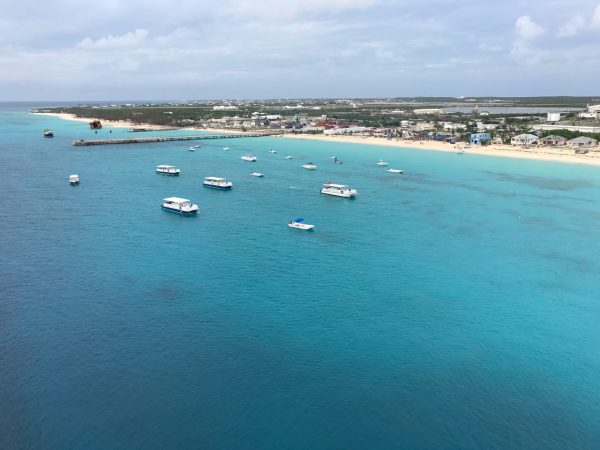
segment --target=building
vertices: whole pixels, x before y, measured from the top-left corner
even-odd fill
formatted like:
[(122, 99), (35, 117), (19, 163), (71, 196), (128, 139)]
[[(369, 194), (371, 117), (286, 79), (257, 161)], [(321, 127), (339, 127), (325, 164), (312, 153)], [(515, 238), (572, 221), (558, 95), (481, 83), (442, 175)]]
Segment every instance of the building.
[(514, 145), (531, 145), (538, 142), (538, 137), (532, 134), (520, 134), (522, 135), (518, 135), (511, 138), (511, 144)]
[(549, 146), (565, 146), (567, 142), (567, 139), (561, 136), (551, 135), (540, 138), (538, 141), (539, 146), (540, 145)]
[(433, 109), (415, 109), (414, 108), (413, 113), (417, 115), (439, 115), (444, 113), (442, 109), (435, 109), (431, 108)]
[(587, 108), (587, 112), (592, 113), (600, 113), (600, 104), (598, 105), (589, 105)]
[(583, 148), (588, 149), (593, 148), (597, 146), (598, 142), (597, 140), (589, 137), (581, 136), (574, 139), (569, 140), (567, 143), (568, 146), (575, 149), (581, 149)]
[(470, 144), (476, 145), (480, 145), (484, 142), (491, 142), (492, 138), (490, 133), (474, 133), (470, 135)]
[(560, 121), (561, 117), (561, 114), (559, 113), (549, 113), (551, 112), (547, 113), (547, 122), (556, 122)]
[(531, 127), (534, 130), (552, 131), (555, 130), (565, 130), (574, 131), (582, 133), (600, 133), (600, 126), (576, 126), (570, 125), (548, 124), (538, 124)]

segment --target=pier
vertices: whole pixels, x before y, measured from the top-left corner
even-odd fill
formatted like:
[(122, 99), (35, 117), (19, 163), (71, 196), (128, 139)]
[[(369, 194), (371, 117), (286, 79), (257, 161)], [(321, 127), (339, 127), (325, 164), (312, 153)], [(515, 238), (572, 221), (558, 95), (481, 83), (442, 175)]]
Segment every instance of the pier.
[(151, 137), (129, 138), (106, 139), (92, 140), (87, 140), (81, 139), (73, 142), (73, 146), (85, 146), (101, 145), (124, 144), (153, 143), (161, 142), (178, 141), (189, 141), (213, 139), (231, 139), (240, 138), (263, 137), (278, 135), (282, 133), (247, 133), (245, 134), (232, 134), (177, 136), (157, 136)]

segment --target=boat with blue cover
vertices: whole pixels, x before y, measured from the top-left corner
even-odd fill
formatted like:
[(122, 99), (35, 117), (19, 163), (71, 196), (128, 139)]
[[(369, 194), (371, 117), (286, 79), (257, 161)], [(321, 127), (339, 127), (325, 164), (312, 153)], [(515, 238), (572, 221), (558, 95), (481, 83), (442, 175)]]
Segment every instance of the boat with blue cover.
[(308, 224), (304, 223), (304, 219), (302, 218), (297, 218), (288, 222), (288, 227), (307, 231), (313, 230), (315, 226), (312, 224)]

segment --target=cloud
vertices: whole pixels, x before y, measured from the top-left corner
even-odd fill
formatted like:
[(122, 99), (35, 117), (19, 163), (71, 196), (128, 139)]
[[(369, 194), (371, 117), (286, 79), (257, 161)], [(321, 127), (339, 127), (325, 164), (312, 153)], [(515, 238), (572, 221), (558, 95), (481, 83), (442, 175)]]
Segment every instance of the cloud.
[(519, 39), (525, 41), (533, 40), (545, 33), (545, 29), (531, 20), (530, 16), (521, 16), (516, 20), (515, 25), (515, 30)]
[(594, 13), (593, 13), (591, 21), (591, 25), (595, 28), (599, 28), (600, 30), (600, 3), (595, 9)]
[(557, 37), (567, 37), (574, 36), (580, 33), (586, 27), (586, 22), (584, 18), (579, 15), (573, 17), (559, 29), (559, 32), (557, 33)]
[(103, 37), (95, 41), (90, 38), (85, 38), (77, 44), (77, 47), (81, 49), (129, 49), (138, 47), (144, 43), (148, 35), (147, 31), (143, 29), (137, 29), (133, 32), (129, 32), (120, 36), (114, 36), (110, 35), (106, 37)]

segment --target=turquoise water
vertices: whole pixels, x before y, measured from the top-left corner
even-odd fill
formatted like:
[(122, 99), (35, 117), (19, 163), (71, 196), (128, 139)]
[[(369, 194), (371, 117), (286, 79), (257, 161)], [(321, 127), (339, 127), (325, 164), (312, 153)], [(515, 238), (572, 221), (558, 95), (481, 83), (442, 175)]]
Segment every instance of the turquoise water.
[[(105, 128), (96, 135), (83, 124), (27, 114), (23, 106), (0, 109), (1, 212), (0, 229), (0, 448), (88, 449), (175, 448), (386, 448), (600, 448), (600, 167), (403, 150), (381, 147), (269, 138), (205, 141), (197, 152), (187, 152), (188, 143), (76, 148), (70, 142), (80, 138), (132, 136), (123, 130)], [(161, 211), (160, 202), (166, 196), (183, 196), (199, 204), (199, 216), (190, 219)], [(324, 180), (348, 184), (361, 194), (355, 201), (319, 195)], [(203, 176), (227, 176), (235, 185), (230, 193), (201, 188)], [(312, 234), (288, 228), (286, 221), (299, 215), (317, 226)], [(155, 175), (156, 164), (173, 164), (183, 169), (180, 178)], [(381, 158), (408, 172), (393, 176), (374, 164)], [(68, 186), (70, 173), (80, 174), (81, 186)], [(319, 165), (315, 172), (299, 168), (307, 160)], [(56, 138), (43, 139), (42, 129), (53, 128)], [(256, 154), (258, 163), (239, 160), (246, 153)], [(255, 170), (266, 174), (262, 180), (248, 175)], [(330, 161), (335, 154), (344, 165)]]

